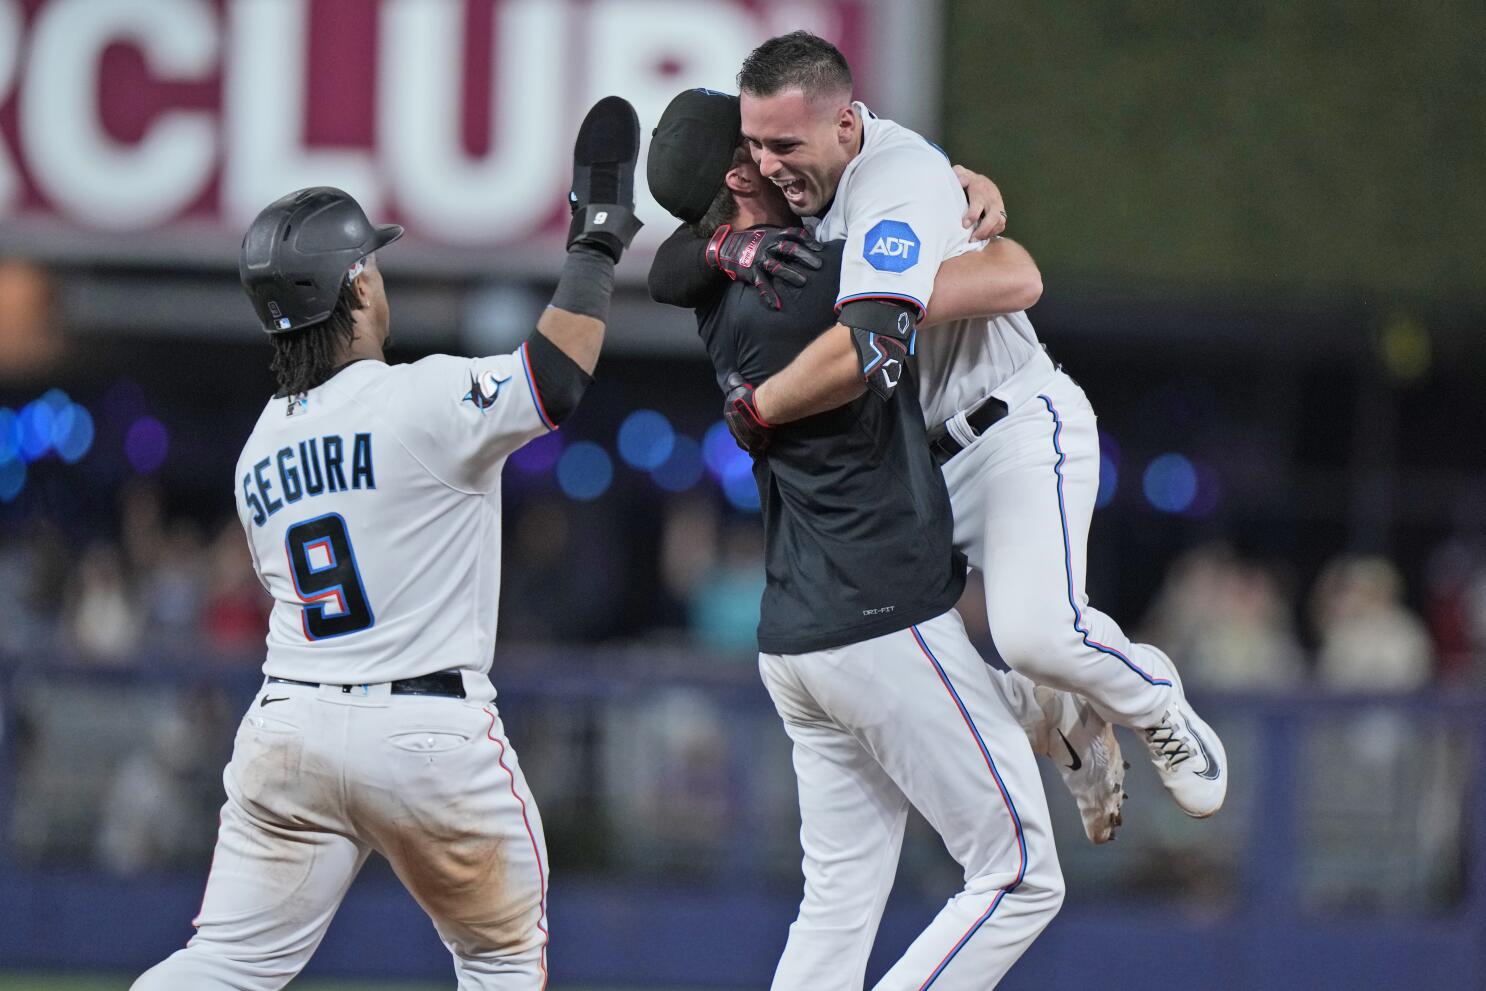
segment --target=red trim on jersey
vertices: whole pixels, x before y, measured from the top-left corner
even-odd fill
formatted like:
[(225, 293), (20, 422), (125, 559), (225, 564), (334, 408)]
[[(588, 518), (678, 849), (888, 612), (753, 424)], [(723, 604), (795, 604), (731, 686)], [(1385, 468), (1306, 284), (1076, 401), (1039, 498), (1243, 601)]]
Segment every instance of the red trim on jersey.
[(539, 909), (540, 913), (537, 926), (543, 937), (540, 965), (543, 976), (542, 989), (546, 988), (548, 977), (546, 962), (547, 948), (551, 938), (543, 922), (546, 917), (545, 899), (546, 873), (538, 844), (528, 818), (526, 804), (517, 791), (514, 774), (505, 762), (506, 745), (503, 740), (492, 735), (496, 719), (495, 713), (486, 707), (483, 711), (490, 717), (490, 724), (487, 730), (487, 738), (496, 744), (500, 748), (499, 765), (508, 775), (511, 785), (511, 792), (521, 807), (523, 822), (529, 837), (538, 868), (539, 880)]
[(527, 343), (523, 342), (520, 348), (521, 356), (531, 395), (541, 420), (549, 430), (556, 430), (559, 425), (548, 415), (535, 382), (528, 353)]

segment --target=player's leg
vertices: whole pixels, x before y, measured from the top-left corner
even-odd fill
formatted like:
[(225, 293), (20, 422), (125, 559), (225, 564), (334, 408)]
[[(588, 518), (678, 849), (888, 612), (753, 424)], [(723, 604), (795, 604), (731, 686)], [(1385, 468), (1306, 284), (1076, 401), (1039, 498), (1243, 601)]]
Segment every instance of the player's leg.
[(965, 530), (978, 528), (980, 536), (967, 542), (983, 565), (989, 623), (998, 651), (1008, 664), (1038, 683), (1084, 696), (1109, 720), (1144, 732), (1167, 788), (1188, 814), (1210, 814), (1221, 804), (1226, 785), (1226, 762), (1218, 740), (1185, 702), (1173, 664), (1157, 647), (1132, 642), (1113, 619), (1089, 606), (1085, 588), (1087, 539), (1098, 488), (1099, 452), (1096, 420), (1080, 388), (1060, 372), (1034, 397), (1020, 404), (968, 449), (946, 465), (945, 474), (956, 500), (957, 524)]
[(940, 835), (965, 872), (965, 886), (947, 904), (878, 986), (883, 989), (986, 988), (993, 986), (1057, 912), (1063, 898), (1063, 886), (1040, 779), (1026, 735), (996, 691), (991, 672), (969, 642), (957, 613), (952, 611), (925, 624), (858, 645), (838, 665), (816, 664), (800, 670), (807, 689), (834, 718), (849, 728)]
[(377, 850), (386, 856), (401, 881), (428, 914), (453, 957), (461, 989), (488, 991), (539, 991), (546, 983), (548, 861), (541, 820), (534, 800), (496, 710), (492, 691), (469, 702), (439, 698), (395, 699), (366, 731), (360, 768), (369, 784), (361, 818)]
[[(858, 741), (824, 714), (801, 687), (794, 667), (803, 658), (761, 655), (760, 669), (793, 744), (793, 762), (798, 780), (805, 893), (772, 983), (776, 991), (793, 991), (800, 988), (857, 991), (862, 988), (867, 960), (896, 871), (908, 806), (907, 799)], [(806, 655), (804, 664), (818, 655)]]
[(338, 774), (312, 770), (304, 755), (325, 727), (316, 725), (314, 689), (283, 686), (292, 697), (276, 705), (271, 716), (248, 713), (238, 734), (233, 757), (224, 775), (228, 798), (221, 812), (218, 838), (200, 912), (193, 923), (197, 931), (186, 947), (145, 973), (133, 984), (133, 991), (277, 991), (297, 975), (321, 941), (333, 915), (370, 850), (347, 836), (348, 828), (329, 819), (338, 806)]
[(1122, 822), (1125, 773), (1128, 767), (1111, 724), (1096, 712), (1087, 701), (1068, 692), (1037, 685), (1019, 672), (988, 668), (992, 685), (1002, 702), (1027, 735), (1033, 753), (1051, 760), (1078, 806), (1086, 834), (1095, 845), (1110, 841)]

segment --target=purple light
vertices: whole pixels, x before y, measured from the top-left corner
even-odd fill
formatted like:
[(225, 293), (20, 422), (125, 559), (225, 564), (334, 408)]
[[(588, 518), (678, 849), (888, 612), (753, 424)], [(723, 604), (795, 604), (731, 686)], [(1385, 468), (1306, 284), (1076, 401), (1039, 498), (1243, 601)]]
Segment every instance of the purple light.
[(550, 473), (563, 455), (564, 445), (561, 435), (554, 430), (529, 442), (511, 455), (509, 463), (521, 473), (533, 475)]
[(145, 416), (135, 421), (130, 427), (125, 438), (125, 453), (130, 463), (138, 474), (146, 475), (154, 473), (163, 463), (167, 455), (169, 444), (168, 432), (163, 424), (153, 417)]

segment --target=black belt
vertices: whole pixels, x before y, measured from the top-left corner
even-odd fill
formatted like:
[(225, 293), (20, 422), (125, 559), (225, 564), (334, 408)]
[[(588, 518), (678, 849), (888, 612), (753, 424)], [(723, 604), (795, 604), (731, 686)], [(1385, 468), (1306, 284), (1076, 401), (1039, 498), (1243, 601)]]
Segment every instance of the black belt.
[[(390, 693), (396, 695), (416, 695), (446, 697), (462, 699), (466, 697), (461, 673), (457, 671), (443, 671), (432, 674), (390, 682)], [(317, 688), (321, 687), (320, 683), (313, 683), (269, 675), (266, 682)], [(340, 687), (343, 693), (349, 694), (355, 686), (351, 685), (330, 686)]]
[[(978, 408), (966, 416), (967, 423), (974, 436), (978, 437), (990, 427), (1007, 415), (1009, 411), (1007, 404), (994, 397), (988, 397)], [(947, 422), (936, 429), (930, 439), (930, 449), (936, 463), (942, 466), (962, 451), (965, 447), (948, 431)]]

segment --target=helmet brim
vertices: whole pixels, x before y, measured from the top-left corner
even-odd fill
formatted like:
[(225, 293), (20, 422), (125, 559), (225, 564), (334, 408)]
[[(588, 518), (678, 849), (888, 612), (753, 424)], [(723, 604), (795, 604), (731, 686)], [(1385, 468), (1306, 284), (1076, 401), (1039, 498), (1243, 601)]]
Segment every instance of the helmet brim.
[(376, 229), (376, 235), (373, 240), (372, 251), (378, 250), (402, 237), (406, 230), (401, 225), (393, 224), (379, 225)]

